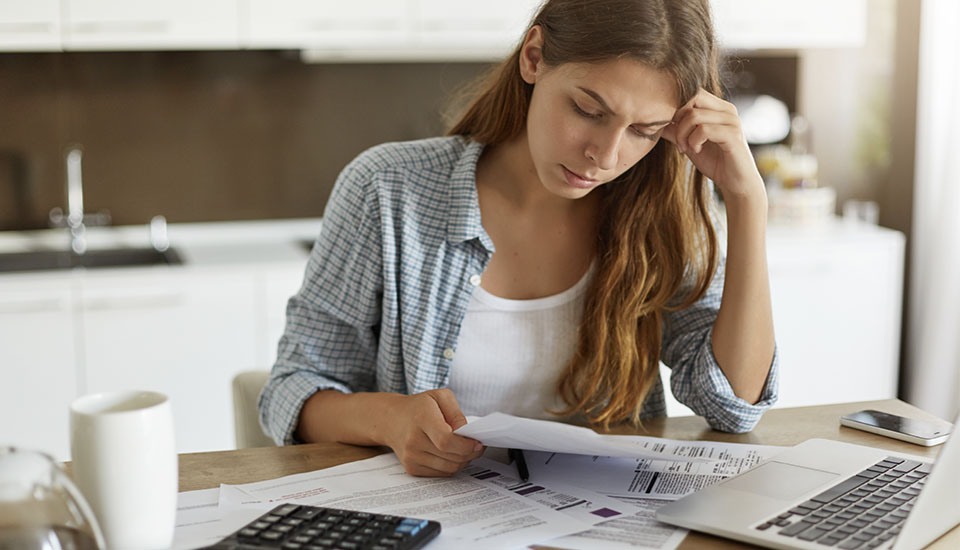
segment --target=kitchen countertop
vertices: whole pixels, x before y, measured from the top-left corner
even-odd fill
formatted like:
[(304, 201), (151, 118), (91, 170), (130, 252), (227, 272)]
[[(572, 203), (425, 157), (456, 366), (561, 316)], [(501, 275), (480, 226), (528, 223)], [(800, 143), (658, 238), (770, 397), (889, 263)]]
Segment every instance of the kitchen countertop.
[[(167, 230), (170, 247), (176, 250), (184, 262), (180, 265), (167, 265), (103, 267), (93, 269), (53, 270), (0, 273), (3, 278), (21, 278), (54, 277), (79, 272), (88, 275), (127, 272), (131, 270), (191, 270), (215, 267), (272, 265), (280, 263), (296, 263), (304, 266), (309, 253), (308, 247), (315, 239), (321, 227), (321, 218), (167, 224)], [(67, 229), (48, 229), (29, 231), (0, 231), (0, 254), (41, 250), (68, 250), (70, 241)], [(86, 235), (89, 250), (116, 248), (147, 248), (151, 247), (149, 227), (145, 225), (93, 227), (87, 229)]]
[[(187, 271), (220, 268), (227, 266), (242, 268), (261, 268), (270, 266), (295, 264), (305, 266), (310, 246), (321, 229), (321, 218), (286, 219), (168, 224), (168, 237), (171, 248), (176, 250), (185, 263), (178, 265), (166, 265), (107, 267), (84, 269), (0, 273), (4, 280), (62, 277), (66, 274), (88, 276), (140, 272), (156, 273), (164, 270)], [(872, 225), (835, 218), (823, 223), (808, 225), (769, 224), (767, 234), (768, 241), (789, 247), (796, 241), (873, 238), (879, 235), (903, 237), (895, 231)], [(0, 231), (0, 254), (38, 250), (65, 250), (69, 248), (69, 234), (65, 228), (29, 231)], [(147, 248), (151, 247), (148, 224), (141, 225), (96, 227), (86, 229), (89, 250), (111, 248)], [(720, 235), (721, 247), (725, 247), (725, 239)]]

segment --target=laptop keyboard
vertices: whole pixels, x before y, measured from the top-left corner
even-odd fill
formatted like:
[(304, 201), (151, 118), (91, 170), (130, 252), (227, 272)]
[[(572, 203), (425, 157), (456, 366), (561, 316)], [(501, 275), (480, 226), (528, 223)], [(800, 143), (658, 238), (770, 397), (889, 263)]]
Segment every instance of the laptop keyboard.
[(881, 461), (810, 499), (756, 526), (761, 531), (775, 529), (779, 535), (846, 550), (875, 548), (899, 533), (903, 522), (909, 513), (930, 471), (930, 464), (893, 457), (888, 457)]
[(420, 548), (439, 534), (441, 529), (439, 522), (378, 514), (304, 505), (284, 504), (278, 506), (213, 546), (207, 547), (209, 550), (412, 550)]

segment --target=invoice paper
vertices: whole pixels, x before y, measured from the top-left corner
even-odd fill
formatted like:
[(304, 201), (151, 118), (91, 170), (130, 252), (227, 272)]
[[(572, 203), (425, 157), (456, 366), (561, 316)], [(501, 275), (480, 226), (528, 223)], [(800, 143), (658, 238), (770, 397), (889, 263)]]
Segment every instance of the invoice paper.
[(624, 503), (612, 498), (581, 487), (575, 487), (560, 481), (554, 481), (549, 486), (531, 481), (521, 481), (514, 467), (486, 458), (480, 458), (473, 461), (462, 473), (481, 481), (499, 486), (514, 493), (589, 524), (594, 524), (633, 513), (633, 506)]
[(417, 478), (406, 473), (395, 454), (391, 453), (326, 469), (243, 485), (220, 485), (220, 508), (245, 508), (268, 509), (280, 503), (288, 502), (415, 517), (440, 521), (442, 526), (441, 535), (429, 545), (431, 549), (502, 548), (521, 548), (537, 542), (588, 529), (593, 525), (555, 510), (524, 496), (465, 474), (459, 473), (449, 478)]
[(782, 447), (695, 441), (687, 443), (686, 452), (716, 459), (710, 463), (686, 463), (668, 460), (632, 459), (535, 452), (525, 453), (531, 480), (548, 485), (556, 479), (589, 488), (635, 506), (635, 512), (629, 516), (623, 516), (601, 523), (586, 531), (566, 536), (544, 543), (544, 547), (574, 550), (637, 550), (642, 549), (671, 550), (676, 548), (686, 535), (687, 531), (655, 520), (655, 510), (665, 503), (753, 467), (763, 460), (774, 457)]
[(657, 521), (655, 515), (657, 508), (669, 501), (646, 499), (632, 499), (631, 503), (635, 510), (632, 514), (605, 521), (586, 531), (545, 542), (543, 546), (534, 545), (530, 548), (577, 550), (676, 550), (689, 531)]
[(681, 462), (663, 459), (606, 457), (556, 453), (532, 452), (525, 453), (531, 479), (547, 484), (555, 481), (566, 482), (610, 496), (629, 498), (648, 498), (674, 500), (728, 477), (744, 471), (777, 454), (783, 447), (701, 441), (683, 442), (672, 442), (663, 439), (666, 447), (676, 443), (684, 443), (684, 454), (700, 456), (712, 460), (706, 463)]
[(239, 509), (223, 515), (219, 507), (219, 488), (203, 490), (179, 492), (172, 550), (190, 550), (213, 545), (242, 527), (260, 515), (260, 510)]
[(455, 431), (459, 435), (475, 439), (488, 446), (550, 452), (620, 457), (678, 460), (688, 462), (711, 462), (714, 458), (700, 455), (697, 448), (688, 442), (641, 436), (599, 434), (588, 428), (558, 422), (525, 418), (499, 413), (495, 413), (482, 417), (468, 417), (468, 423)]

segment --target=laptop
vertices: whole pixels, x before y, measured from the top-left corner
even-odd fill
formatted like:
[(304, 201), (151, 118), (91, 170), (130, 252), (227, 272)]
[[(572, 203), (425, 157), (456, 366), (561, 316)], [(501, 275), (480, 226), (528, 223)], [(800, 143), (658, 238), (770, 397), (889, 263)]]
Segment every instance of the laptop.
[(960, 522), (960, 435), (960, 420), (958, 416), (954, 434), (948, 439), (935, 462), (901, 453), (825, 439), (812, 439), (783, 452), (752, 469), (663, 506), (656, 513), (657, 520), (670, 524), (775, 549), (910, 550), (923, 548)]

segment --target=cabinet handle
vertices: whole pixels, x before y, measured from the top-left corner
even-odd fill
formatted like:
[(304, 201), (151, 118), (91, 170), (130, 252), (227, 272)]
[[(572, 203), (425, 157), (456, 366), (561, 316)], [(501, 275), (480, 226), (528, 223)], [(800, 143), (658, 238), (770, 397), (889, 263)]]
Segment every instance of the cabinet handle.
[(503, 19), (488, 19), (478, 18), (476, 19), (452, 22), (445, 20), (432, 20), (422, 23), (422, 30), (430, 32), (444, 32), (483, 31), (501, 31), (506, 25)]
[(300, 27), (302, 31), (313, 33), (326, 33), (332, 31), (390, 31), (402, 29), (399, 22), (390, 20), (350, 20), (328, 19), (313, 19), (301, 23)]
[(54, 25), (50, 23), (38, 22), (33, 23), (27, 22), (22, 23), (0, 23), (0, 33), (5, 34), (49, 34), (55, 31)]
[(170, 32), (170, 23), (167, 21), (113, 21), (109, 22), (97, 22), (77, 23), (70, 26), (73, 33), (80, 34), (117, 33), (145, 33), (164, 34)]
[(113, 297), (93, 298), (84, 300), (83, 307), (85, 311), (103, 311), (125, 309), (136, 309), (151, 308), (174, 307), (181, 305), (184, 301), (184, 296), (180, 294), (161, 294), (156, 295)]
[(55, 298), (49, 298), (47, 299), (42, 299), (0, 302), (0, 314), (13, 314), (34, 313), (57, 312), (66, 310), (65, 304), (63, 299)]

